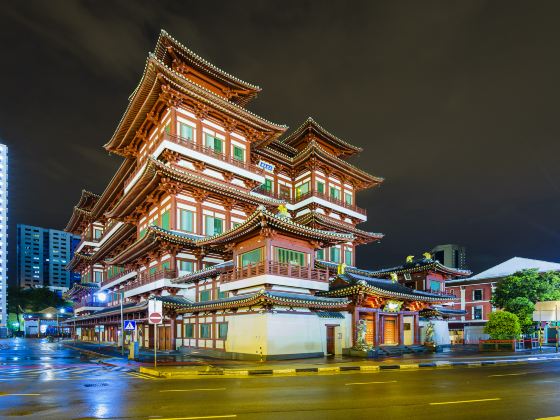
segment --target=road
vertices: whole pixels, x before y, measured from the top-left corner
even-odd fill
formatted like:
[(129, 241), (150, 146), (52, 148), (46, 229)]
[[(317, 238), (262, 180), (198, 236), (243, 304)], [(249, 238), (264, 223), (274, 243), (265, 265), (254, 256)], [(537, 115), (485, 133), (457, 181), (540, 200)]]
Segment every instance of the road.
[(37, 419), (81, 419), (100, 418), (123, 419), (229, 419), (375, 419), (536, 419), (560, 416), (560, 362), (543, 362), (515, 365), (462, 368), (392, 371), (388, 370), (374, 373), (315, 374), (292, 376), (226, 378), (203, 377), (199, 379), (155, 379), (122, 369), (109, 369), (90, 362), (75, 351), (56, 343), (20, 339), (0, 341), (0, 418)]

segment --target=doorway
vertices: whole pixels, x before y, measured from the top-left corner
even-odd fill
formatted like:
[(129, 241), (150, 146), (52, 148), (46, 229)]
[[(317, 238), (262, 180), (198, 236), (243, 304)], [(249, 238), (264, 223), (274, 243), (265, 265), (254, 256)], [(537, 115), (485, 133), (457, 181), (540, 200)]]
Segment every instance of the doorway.
[(414, 317), (410, 316), (407, 316), (403, 317), (403, 330), (404, 328), (403, 335), (404, 345), (413, 345), (414, 343)]
[(396, 320), (394, 319), (385, 318), (383, 323), (384, 327), (384, 345), (393, 345), (397, 344), (396, 335)]
[(327, 355), (335, 355), (336, 352), (335, 347), (335, 326), (326, 326), (326, 351)]
[(170, 326), (158, 326), (158, 350), (171, 350), (171, 330)]

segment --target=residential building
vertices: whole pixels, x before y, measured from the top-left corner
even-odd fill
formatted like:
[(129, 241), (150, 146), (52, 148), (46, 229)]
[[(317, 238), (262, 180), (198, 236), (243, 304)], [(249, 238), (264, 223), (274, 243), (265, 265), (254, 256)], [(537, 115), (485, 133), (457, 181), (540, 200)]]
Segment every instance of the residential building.
[(0, 335), (5, 334), (8, 320), (7, 303), (7, 287), (8, 273), (7, 262), (8, 252), (7, 248), (8, 228), (8, 148), (5, 144), (0, 144), (0, 329), (1, 327)]
[(464, 246), (457, 245), (453, 244), (446, 244), (444, 245), (439, 245), (435, 247), (431, 251), (435, 259), (445, 266), (450, 267), (461, 269), (467, 269), (466, 258), (466, 251)]
[(18, 284), (23, 288), (36, 287), (47, 287), (54, 291), (62, 293), (68, 290), (75, 281), (79, 281), (79, 273), (71, 273), (64, 268), (72, 258), (75, 250), (81, 241), (80, 237), (63, 231), (21, 224), (17, 224), (17, 259), (18, 263), (17, 272)]
[(461, 299), (452, 306), (456, 309), (465, 310), (466, 314), (459, 317), (451, 317), (449, 327), (452, 331), (452, 335), (457, 342), (476, 343), (481, 339), (487, 337), (483, 332), (483, 328), (491, 312), (495, 310), (491, 302), (493, 293), (498, 283), (503, 279), (517, 272), (527, 269), (536, 269), (540, 272), (555, 271), (560, 271), (560, 264), (552, 262), (518, 257), (514, 257), (469, 278), (447, 280), (446, 288)]
[[(83, 279), (66, 294), (75, 302), (75, 317), (68, 322), (81, 339), (113, 342), (134, 339), (143, 347), (174, 349), (182, 346), (213, 357), (263, 359), (306, 357), (341, 353), (345, 348), (420, 344), (421, 336), (420, 311), (453, 301), (454, 296), (445, 293), (445, 279), (470, 274), (445, 267), (434, 261), (412, 261), (403, 266), (374, 272), (354, 268), (356, 246), (381, 240), (383, 234), (364, 231), (357, 226), (368, 219), (366, 211), (357, 205), (357, 192), (380, 185), (384, 180), (359, 169), (347, 159), (362, 150), (335, 136), (310, 118), (289, 134), (286, 126), (268, 121), (244, 108), (260, 91), (259, 87), (236, 78), (208, 62), (162, 31), (124, 114), (105, 149), (123, 158), (123, 163), (100, 196), (83, 190), (65, 230), (83, 238), (67, 268), (80, 273)], [(164, 323), (156, 326), (148, 323), (149, 301), (161, 302)], [(126, 338), (120, 327), (121, 302), (124, 318), (137, 320), (138, 329)], [(403, 283), (412, 279), (424, 288), (419, 291)]]

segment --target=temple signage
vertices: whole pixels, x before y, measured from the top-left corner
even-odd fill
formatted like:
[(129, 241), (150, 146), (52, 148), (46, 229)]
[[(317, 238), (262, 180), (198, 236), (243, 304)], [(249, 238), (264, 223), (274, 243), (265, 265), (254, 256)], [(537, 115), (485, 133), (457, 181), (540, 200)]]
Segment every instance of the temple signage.
[(273, 164), (260, 160), (258, 164), (258, 167), (270, 172), (274, 171), (275, 166)]

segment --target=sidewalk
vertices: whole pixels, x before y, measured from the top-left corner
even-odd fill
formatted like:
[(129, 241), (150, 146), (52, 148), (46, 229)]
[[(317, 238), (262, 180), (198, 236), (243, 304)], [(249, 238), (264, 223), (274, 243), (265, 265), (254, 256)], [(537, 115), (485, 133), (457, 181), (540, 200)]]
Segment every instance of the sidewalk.
[(204, 375), (252, 375), (269, 374), (330, 373), (349, 371), (377, 371), (387, 369), (445, 368), (516, 363), (525, 363), (542, 360), (560, 360), (560, 356), (553, 347), (543, 347), (543, 353), (537, 350), (522, 352), (478, 352), (477, 346), (463, 346), (441, 353), (406, 354), (394, 357), (381, 357), (377, 359), (366, 359), (346, 356), (258, 362), (253, 361), (210, 359), (176, 352), (158, 352), (158, 368), (153, 370), (153, 351), (141, 350), (138, 360), (129, 361), (126, 354), (122, 357), (120, 347), (90, 343), (66, 341), (67, 346), (100, 358), (97, 362), (114, 366), (128, 367), (150, 375), (169, 378), (182, 377), (192, 377)]

